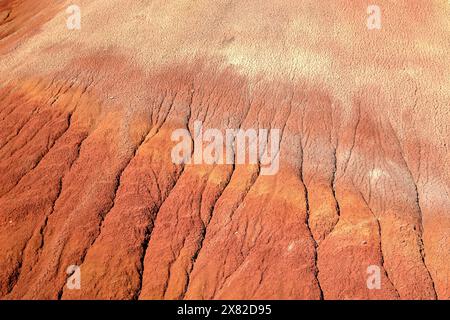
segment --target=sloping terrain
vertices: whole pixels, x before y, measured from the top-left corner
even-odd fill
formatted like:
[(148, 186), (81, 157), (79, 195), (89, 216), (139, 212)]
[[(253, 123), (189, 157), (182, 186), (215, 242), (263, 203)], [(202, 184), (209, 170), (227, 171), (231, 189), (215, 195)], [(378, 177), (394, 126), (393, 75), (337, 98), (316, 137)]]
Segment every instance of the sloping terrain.
[[(363, 1), (175, 1), (80, 0), (81, 30), (67, 30), (67, 1), (0, 1), (0, 299), (450, 299), (450, 75), (450, 5), (448, 1), (376, 1), (382, 10), (382, 30), (367, 30), (367, 3)], [(173, 131), (183, 127), (193, 135), (195, 121), (202, 121), (204, 128), (229, 129), (281, 129), (280, 170), (274, 175), (261, 175), (261, 164), (174, 164), (171, 157)], [(81, 266), (81, 289), (67, 289), (68, 266)], [(378, 266), (381, 271), (381, 288), (367, 288), (368, 266)]]

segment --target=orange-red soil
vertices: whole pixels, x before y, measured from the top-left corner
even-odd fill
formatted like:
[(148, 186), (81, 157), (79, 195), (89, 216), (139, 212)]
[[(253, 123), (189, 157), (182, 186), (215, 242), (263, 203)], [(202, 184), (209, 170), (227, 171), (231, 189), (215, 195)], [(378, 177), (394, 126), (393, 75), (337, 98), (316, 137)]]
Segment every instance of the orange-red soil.
[[(450, 299), (450, 111), (450, 23), (450, 4), (446, 1), (377, 1), (383, 11), (383, 29), (367, 31), (365, 1), (240, 1), (79, 1), (82, 15), (82, 30), (66, 30), (65, 1), (0, 1), (0, 299)], [(273, 176), (260, 175), (260, 165), (173, 165), (171, 133), (178, 128), (193, 130), (193, 122), (200, 119), (206, 128), (280, 128), (282, 133), (279, 172)], [(73, 291), (65, 287), (68, 265), (81, 266), (81, 288)], [(369, 290), (366, 284), (370, 264), (381, 267), (381, 289)]]

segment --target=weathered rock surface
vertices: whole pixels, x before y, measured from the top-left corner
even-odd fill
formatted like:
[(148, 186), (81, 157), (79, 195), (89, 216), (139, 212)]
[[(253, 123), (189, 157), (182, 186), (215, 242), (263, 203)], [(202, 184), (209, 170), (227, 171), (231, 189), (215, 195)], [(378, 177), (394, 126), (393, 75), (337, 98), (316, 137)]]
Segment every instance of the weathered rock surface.
[[(67, 30), (66, 1), (5, 1), (0, 3), (0, 299), (450, 299), (450, 75), (450, 4), (446, 1), (377, 1), (383, 12), (382, 30), (367, 30), (365, 1), (147, 1), (80, 1), (82, 30)], [(259, 165), (176, 165), (171, 161), (172, 132), (180, 127), (192, 131), (197, 119), (207, 128), (281, 129), (280, 171), (274, 176), (263, 176)], [(81, 290), (69, 290), (65, 285), (69, 265), (81, 266)], [(381, 289), (367, 289), (367, 268), (372, 265), (381, 267)]]

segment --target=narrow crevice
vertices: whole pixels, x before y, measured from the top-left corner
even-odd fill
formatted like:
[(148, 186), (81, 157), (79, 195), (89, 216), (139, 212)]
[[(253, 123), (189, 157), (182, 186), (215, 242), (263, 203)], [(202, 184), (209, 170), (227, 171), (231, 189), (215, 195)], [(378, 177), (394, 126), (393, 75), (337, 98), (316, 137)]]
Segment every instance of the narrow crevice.
[(341, 212), (339, 202), (337, 198), (336, 188), (337, 158), (337, 148), (336, 146), (333, 150), (333, 165), (331, 181), (330, 187), (331, 187), (333, 198), (334, 198), (336, 215), (337, 215), (337, 219), (336, 221), (329, 232), (325, 236), (325, 238), (334, 231), (340, 220), (341, 214)]
[(23, 263), (24, 252), (25, 252), (31, 239), (33, 239), (31, 235), (26, 242), (20, 254), (20, 258), (17, 266), (12, 272), (8, 278), (8, 286), (7, 284), (8, 289), (4, 296), (6, 296), (10, 294), (14, 289), (20, 277)]
[[(83, 142), (87, 137), (87, 133), (84, 138), (77, 144), (77, 155), (70, 165), (68, 169), (64, 175), (59, 179), (58, 184), (58, 188), (57, 193), (55, 199), (52, 203), (51, 211), (46, 215), (42, 224), (39, 231), (40, 241), (39, 247), (36, 250), (36, 255), (35, 264), (39, 261), (44, 245), (45, 234), (48, 222), (49, 217), (54, 213), (55, 209), (56, 202), (58, 201), (62, 191), (62, 183), (64, 178), (67, 173), (69, 173), (73, 165), (79, 157), (81, 146)], [(16, 279), (13, 284), (9, 292), (12, 292), (14, 288), (20, 279), (22, 265), (23, 261), (23, 257), (29, 242), (33, 236), (31, 236), (21, 254), (21, 259), (18, 268), (19, 269), (14, 272), (18, 274), (17, 275)], [(30, 274), (34, 268), (34, 264), (31, 268)]]
[(80, 266), (82, 265), (87, 254), (89, 250), (95, 243), (101, 233), (103, 224), (107, 216), (114, 207), (115, 205), (117, 193), (119, 188), (120, 188), (123, 176), (124, 173), (138, 153), (139, 150), (144, 143), (146, 137), (150, 131), (150, 128), (144, 136), (141, 139), (135, 148), (133, 154), (123, 166), (116, 174), (114, 181), (113, 189), (111, 199), (111, 204), (101, 212), (99, 214), (100, 221), (99, 221), (97, 229), (98, 229), (97, 234), (91, 242), (87, 249), (83, 253), (80, 258)]
[(357, 119), (353, 135), (352, 143), (349, 152), (349, 154), (343, 167), (342, 175), (343, 174), (344, 175), (345, 174), (350, 161), (353, 154), (353, 151), (356, 144), (356, 140), (358, 132), (358, 130), (361, 120), (361, 104), (362, 103), (358, 102), (358, 112)]
[(379, 219), (372, 210), (369, 205), (369, 203), (361, 192), (360, 191), (360, 195), (366, 206), (370, 212), (374, 219), (377, 225), (377, 228), (379, 239), (380, 259), (381, 265), (384, 271), (385, 271), (385, 275), (387, 279), (392, 286), (396, 294), (399, 299), (401, 298), (399, 293), (393, 282), (390, 277), (386, 267), (385, 262), (384, 255), (382, 247), (382, 233), (381, 224)]
[(421, 259), (426, 271), (427, 272), (430, 279), (433, 292), (434, 296), (434, 299), (437, 300), (438, 298), (434, 280), (428, 267), (426, 263), (426, 257), (425, 248), (423, 240), (423, 229), (424, 231), (423, 222), (423, 213), (420, 204), (419, 194), (416, 183), (414, 181), (414, 185), (416, 196), (416, 197), (415, 201), (419, 211), (420, 215), (420, 224), (421, 230), (418, 231), (419, 248)]
[(335, 205), (336, 213), (340, 218), (340, 206), (336, 196), (336, 182), (337, 162), (337, 150), (335, 147), (333, 150), (333, 163), (332, 178), (331, 183), (332, 193), (335, 201)]
[[(27, 121), (20, 127), (14, 136), (9, 138), (7, 142), (3, 144), (0, 148), (1, 149), (7, 145), (11, 141), (16, 137), (18, 137), (24, 128), (31, 120), (36, 112), (40, 109), (39, 105), (36, 105)], [(67, 116), (68, 118), (68, 125), (66, 129), (58, 136), (53, 140), (53, 144), (49, 147), (48, 147), (46, 151), (38, 161), (40, 161), (57, 141), (67, 130), (70, 126), (72, 114), (76, 111), (78, 104), (76, 104), (72, 111), (69, 112)], [(10, 158), (17, 152), (35, 138), (35, 137), (45, 126), (41, 126), (29, 139), (8, 156)], [(64, 94), (68, 92), (74, 85), (76, 81), (73, 81), (64, 93)], [(89, 86), (88, 84), (84, 89), (80, 97), (84, 94)], [(62, 91), (62, 86), (61, 86), (58, 92)], [(5, 194), (11, 190), (13, 189), (9, 189)], [(24, 174), (25, 176), (29, 171)], [(50, 86), (54, 83), (52, 82)], [(33, 167), (30, 171), (34, 169)], [(35, 167), (38, 165), (37, 163)]]
[[(246, 253), (244, 253), (244, 239), (241, 244), (239, 252), (235, 252), (239, 255), (239, 261), (237, 266), (230, 272), (225, 276), (225, 272), (226, 262), (225, 260), (224, 268), (222, 268), (222, 272), (221, 276), (222, 280), (220, 286), (216, 283), (214, 290), (211, 296), (214, 300), (217, 294), (217, 293), (222, 291), (227, 284), (228, 280), (234, 276), (241, 268), (245, 266), (245, 262), (250, 253), (253, 249), (255, 247), (256, 243), (247, 247)], [(245, 227), (244, 236), (247, 235), (248, 225), (248, 218), (245, 223)], [(270, 242), (271, 237), (270, 235), (264, 245), (268, 246)], [(261, 231), (256, 235), (255, 239), (259, 238)], [(229, 251), (228, 249), (226, 256), (228, 256)]]
[(37, 104), (36, 107), (32, 110), (30, 115), (27, 119), (20, 127), (16, 129), (16, 131), (12, 136), (8, 137), (2, 145), (0, 145), (0, 150), (4, 148), (6, 146), (17, 137), (18, 137), (27, 124), (31, 121), (34, 115), (37, 111), (39, 108), (39, 106)]
[(243, 267), (245, 261), (247, 257), (242, 254), (242, 251), (240, 254), (241, 262), (230, 272), (224, 277), (225, 274), (223, 270), (222, 275), (223, 278), (224, 276), (223, 282), (222, 280), (220, 285), (219, 287), (217, 283), (216, 285), (213, 292), (212, 297), (212, 299), (216, 299), (216, 295), (221, 292), (227, 283), (230, 278), (242, 267)]
[[(257, 242), (255, 240), (255, 243), (247, 246), (246, 250), (244, 250), (245, 241), (245, 239), (243, 239), (244, 241), (241, 241), (241, 244), (239, 250), (239, 255), (240, 261), (238, 265), (230, 272), (228, 274), (223, 280), (219, 289), (215, 288), (213, 295), (213, 297), (216, 297), (216, 293), (222, 291), (223, 289), (227, 284), (228, 280), (232, 278), (234, 274), (235, 274), (242, 268), (246, 265), (245, 262), (250, 253), (254, 248), (256, 246)], [(245, 222), (245, 225), (244, 238), (248, 233), (249, 220), (247, 218)], [(265, 246), (269, 246), (271, 236), (265, 241)], [(255, 239), (258, 239), (261, 234), (262, 231), (260, 231), (255, 235)], [(222, 278), (224, 275), (224, 273), (222, 273)]]
[[(29, 145), (29, 143), (33, 141), (37, 135), (43, 131), (46, 127), (44, 126), (50, 123), (54, 120), (57, 120), (55, 119), (50, 119), (50, 121), (43, 125), (38, 128), (40, 129), (37, 130), (28, 138), (27, 139), (24, 143), (16, 148), (16, 149), (9, 153), (8, 158), (12, 158), (16, 153), (20, 151), (28, 145)], [(49, 126), (52, 127), (52, 125)], [(61, 116), (63, 115), (58, 115)]]
[[(6, 113), (4, 113), (6, 108), (2, 110), (2, 118), (0, 119), (0, 123), (1, 123), (7, 120), (7, 119), (13, 112), (17, 110), (11, 102), (10, 106), (12, 107), (8, 110), (6, 110)], [(4, 99), (5, 99), (5, 97), (1, 98)]]
[(157, 209), (156, 213), (155, 213), (145, 231), (144, 240), (141, 245), (142, 249), (142, 254), (140, 258), (139, 271), (139, 285), (132, 297), (132, 300), (138, 300), (142, 291), (144, 270), (144, 262), (148, 247), (150, 243), (153, 231), (161, 208), (169, 197), (173, 190), (176, 186), (179, 180), (180, 180), (185, 168), (183, 165), (179, 173), (175, 178), (175, 180), (173, 184), (168, 191), (165, 198), (160, 200), (161, 202)]
[[(27, 119), (27, 120), (17, 131), (15, 135), (11, 137), (10, 138), (7, 142), (0, 147), (1, 148), (2, 148), (15, 138), (19, 136), (21, 132), (25, 127), (33, 118), (34, 115), (42, 109), (44, 109), (47, 104), (49, 104), (49, 101), (53, 98), (53, 94), (47, 101), (40, 103), (33, 102), (37, 104), (36, 105), (33, 109), (30, 115)], [(19, 148), (21, 148), (28, 144), (36, 135), (43, 127), (42, 125), (33, 135), (31, 139), (27, 139), (24, 144)], [(45, 91), (50, 88), (53, 84), (53, 81), (52, 84), (48, 88), (43, 91)], [(8, 156), (11, 157), (14, 153), (10, 155)]]
[(203, 247), (203, 243), (206, 237), (210, 221), (211, 221), (216, 207), (216, 205), (220, 198), (223, 194), (228, 186), (234, 174), (235, 170), (235, 164), (233, 164), (231, 172), (228, 176), (227, 180), (226, 180), (222, 189), (218, 194), (214, 200), (214, 202), (208, 216), (207, 222), (203, 224), (197, 249), (194, 254), (192, 258), (192, 264), (190, 269), (187, 273), (187, 280), (185, 286), (181, 295), (180, 300), (184, 299), (190, 283), (191, 278), (191, 274), (194, 269), (197, 259)]
[[(82, 266), (87, 255), (89, 251), (94, 245), (101, 233), (104, 220), (111, 210), (114, 208), (118, 189), (120, 188), (122, 176), (124, 172), (130, 163), (135, 157), (140, 147), (145, 139), (145, 134), (136, 148), (135, 148), (133, 157), (132, 155), (127, 163), (116, 173), (111, 199), (111, 204), (101, 212), (99, 214), (100, 221), (99, 221), (97, 229), (98, 230), (96, 235), (91, 241), (87, 248), (83, 252), (80, 257), (79, 264), (80, 268)], [(62, 298), (63, 293), (65, 284), (63, 284), (62, 288), (58, 292), (58, 301)]]
[[(132, 299), (135, 300), (139, 300), (142, 291), (143, 283), (143, 276), (145, 271), (145, 267), (144, 263), (147, 252), (148, 247), (150, 243), (154, 228), (161, 208), (172, 192), (180, 180), (183, 173), (187, 165), (183, 164), (179, 173), (175, 178), (175, 181), (173, 185), (167, 193), (165, 198), (162, 201), (158, 208), (156, 213), (153, 218), (151, 222), (147, 227), (145, 236), (142, 245), (143, 251), (142, 255), (140, 259), (139, 280), (139, 286), (135, 292)], [(192, 104), (195, 91), (193, 88), (190, 92), (191, 92), (187, 106), (186, 128), (189, 132), (189, 124), (192, 114)], [(170, 113), (173, 108), (177, 94), (175, 94), (168, 111), (165, 116), (163, 121), (157, 128), (157, 132), (151, 137), (155, 136), (167, 119)], [(170, 275), (170, 266), (169, 269), (169, 276), (165, 285), (164, 293), (167, 288)], [(192, 146), (194, 143), (193, 136), (190, 132)]]
[[(229, 185), (235, 173), (236, 169), (236, 152), (233, 142), (232, 147), (235, 160), (233, 162), (230, 174), (228, 176), (223, 188), (219, 192), (208, 215), (208, 219), (202, 228), (198, 248), (194, 254), (192, 258), (192, 264), (190, 269), (187, 273), (187, 280), (185, 286), (181, 295), (180, 300), (184, 299), (190, 284), (191, 276), (192, 271), (194, 270), (197, 259), (203, 247), (203, 243), (205, 239), (208, 230), (209, 224), (213, 216), (217, 203)], [(251, 109), (249, 105), (243, 119), (240, 123), (238, 129), (241, 129), (243, 124), (247, 117)], [(246, 192), (240, 203), (242, 203), (244, 199), (251, 187), (246, 190)], [(260, 170), (258, 170), (258, 174), (251, 185), (255, 182)], [(236, 141), (236, 137), (234, 137), (234, 141)], [(235, 208), (237, 210), (239, 206)], [(231, 216), (232, 218), (233, 212)]]
[(6, 16), (3, 19), (0, 23), (0, 25), (1, 25), (9, 22), (13, 20), (10, 20), (8, 22), (9, 17), (10, 18), (12, 11), (12, 9), (9, 9)]
[(251, 297), (255, 297), (258, 290), (261, 286), (263, 282), (265, 274), (269, 268), (267, 263), (266, 262), (266, 256), (263, 256), (258, 268), (258, 270), (260, 273), (260, 277), (258, 282), (253, 291), (251, 295)]
[[(249, 184), (243, 192), (241, 197), (235, 203), (231, 209), (230, 212), (229, 217), (229, 221), (225, 223), (224, 228), (226, 228), (231, 222), (233, 217), (235, 213), (241, 206), (246, 198), (248, 194), (255, 184), (260, 174), (260, 164), (258, 161), (258, 165), (257, 170), (252, 176)], [(243, 119), (240, 123), (238, 129), (241, 129), (250, 112), (252, 102), (248, 103), (248, 107)], [(236, 151), (234, 148), (234, 143), (233, 146), (233, 150), (235, 161), (234, 159), (234, 164), (235, 164), (237, 162), (237, 158)], [(232, 171), (236, 171), (235, 165), (234, 166)], [(236, 138), (235, 136), (234, 139)]]
[[(167, 111), (163, 117), (163, 118), (160, 122), (157, 118), (157, 122), (154, 128), (157, 128), (154, 131), (150, 136), (150, 134), (145, 138), (145, 142), (146, 141), (157, 135), (160, 131), (161, 128), (167, 120), (168, 117), (173, 108), (177, 94), (175, 94), (171, 101)], [(167, 97), (165, 96), (164, 96), (161, 102), (161, 106), (163, 104)], [(154, 130), (152, 129), (150, 132), (151, 132)]]
[[(24, 251), (25, 251), (32, 236), (31, 236), (26, 245), (24, 249), (22, 250), (20, 262), (18, 268), (14, 273), (18, 273), (15, 280), (9, 292), (13, 290), (19, 279), (21, 271), (23, 260)], [(16, 187), (29, 172), (33, 171), (44, 157), (47, 152), (46, 152), (28, 172), (22, 176), (14, 186), (4, 193), (5, 194), (9, 193), (12, 190)], [(55, 139), (53, 144), (51, 145), (49, 149), (53, 146), (56, 142), (70, 127), (70, 119), (72, 114), (68, 114), (68, 125), (66, 129), (62, 132), (60, 136)]]
[(53, 139), (53, 141), (47, 146), (46, 150), (37, 157), (30, 169), (21, 176), (14, 185), (4, 192), (3, 195), (8, 193), (19, 185), (28, 174), (38, 167), (41, 162), (59, 140), (69, 129), (71, 125), (71, 120), (73, 112), (69, 112), (67, 116), (67, 127)]
[(393, 282), (390, 277), (385, 265), (384, 252), (383, 254), (382, 243), (382, 233), (381, 224), (379, 220), (379, 218), (375, 218), (376, 220), (377, 227), (379, 236), (379, 240), (380, 254), (381, 264), (385, 272), (386, 277), (393, 288), (398, 298), (400, 299), (400, 295)]
[(173, 259), (169, 261), (169, 263), (167, 269), (168, 271), (167, 280), (164, 284), (164, 286), (162, 292), (162, 299), (165, 299), (166, 294), (169, 284), (171, 278), (172, 268), (173, 264), (177, 261), (179, 254), (185, 247), (186, 241), (186, 237), (184, 237), (183, 242), (180, 249), (179, 249), (177, 255), (174, 251), (171, 246), (172, 255)]
[(324, 300), (324, 295), (319, 279), (318, 256), (318, 244), (311, 230), (309, 221), (310, 217), (310, 213), (309, 198), (308, 189), (304, 177), (304, 153), (303, 146), (301, 146), (301, 160), (300, 177), (303, 187), (305, 202), (306, 215), (305, 218), (305, 224), (314, 245), (314, 257), (313, 255), (314, 263), (314, 268), (313, 272), (316, 282), (318, 288), (320, 293), (320, 300)]
[[(233, 221), (234, 214), (239, 210), (244, 203), (248, 195), (256, 183), (257, 180), (260, 176), (260, 172), (261, 168), (258, 162), (258, 166), (256, 172), (252, 175), (251, 180), (249, 184), (243, 192), (242, 196), (237, 200), (231, 209), (229, 216), (229, 220), (227, 221), (223, 227), (223, 229), (226, 229), (229, 224)], [(216, 292), (221, 291), (229, 277), (238, 269), (235, 269), (230, 275), (226, 276), (222, 283), (220, 287), (216, 286), (213, 293), (213, 297), (215, 296)]]
[(431, 284), (433, 292), (434, 300), (438, 299), (437, 290), (436, 292), (435, 283), (430, 271), (426, 263), (426, 256), (424, 244), (423, 239), (424, 226), (423, 225), (423, 212), (420, 203), (420, 198), (417, 183), (403, 153), (402, 146), (396, 132), (389, 121), (387, 121), (393, 136), (395, 138), (400, 155), (403, 163), (411, 181), (414, 189), (415, 197), (414, 201), (419, 215), (419, 226), (420, 230), (415, 230), (417, 233), (419, 244), (419, 252), (424, 267), (430, 279)]
[[(55, 144), (65, 135), (72, 126), (72, 115), (76, 112), (78, 104), (77, 106), (76, 104), (72, 111), (68, 113), (67, 118), (67, 126), (65, 130), (58, 136), (54, 139), (52, 143), (47, 147), (47, 151), (39, 158), (34, 166), (26, 173), (22, 176), (14, 186), (5, 193), (6, 194), (15, 188), (28, 174), (34, 170), (50, 151)], [(40, 246), (37, 251), (37, 259), (39, 259), (40, 253), (44, 246), (44, 235), (48, 220), (48, 218), (54, 211), (56, 202), (59, 198), (62, 190), (62, 181), (63, 177), (62, 176), (58, 182), (58, 189), (55, 200), (53, 201), (52, 206), (50, 213), (46, 216), (44, 220), (43, 225), (40, 230), (41, 240)], [(78, 159), (82, 143), (84, 142), (88, 135), (86, 134), (77, 145), (77, 154), (74, 160), (70, 165), (67, 171), (68, 173), (77, 159)], [(17, 277), (10, 291), (11, 292), (14, 288), (18, 281), (20, 276), (20, 271), (22, 266), (23, 260), (23, 255), (25, 250), (28, 245), (29, 239), (27, 245), (23, 251), (22, 251), (20, 264)]]
[[(6, 120), (13, 112), (17, 110), (17, 109), (13, 103), (5, 103), (4, 105), (3, 103), (3, 108), (0, 112), (1, 117), (0, 122), (0, 123)], [(12, 85), (11, 87), (7, 92), (3, 92), (1, 96), (1, 100), (2, 99), (4, 103), (5, 101), (12, 102), (12, 93), (15, 89)], [(16, 96), (14, 100), (19, 100), (21, 97), (20, 98)], [(22, 103), (26, 103), (23, 100)], [(9, 109), (7, 108), (10, 107)]]
[(58, 184), (58, 189), (56, 197), (52, 204), (52, 207), (49, 214), (47, 215), (46, 216), (43, 224), (40, 230), (41, 242), (39, 247), (37, 251), (39, 259), (40, 253), (44, 247), (44, 243), (47, 224), (50, 217), (55, 211), (56, 205), (61, 195), (63, 188), (63, 182), (66, 175), (69, 174), (73, 166), (79, 158), (81, 149), (83, 142), (87, 139), (88, 135), (87, 133), (80, 141), (77, 145), (76, 149), (77, 153), (74, 160), (71, 163), (65, 174), (59, 179)]
[[(222, 228), (226, 229), (227, 227), (233, 220), (234, 215), (244, 203), (248, 195), (256, 183), (257, 179), (260, 177), (261, 165), (259, 161), (258, 162), (257, 170), (252, 175), (249, 183), (238, 200), (234, 204), (230, 210), (229, 219)], [(211, 297), (215, 297), (217, 292), (221, 291), (230, 277), (239, 269), (241, 265), (240, 265), (236, 268), (224, 278), (219, 288), (218, 284), (215, 285), (214, 290)], [(250, 110), (252, 105), (252, 101), (250, 99), (247, 110), (243, 119), (240, 123), (239, 129), (241, 129), (245, 121), (250, 113)], [(233, 146), (233, 151), (235, 158), (234, 164), (236, 162), (236, 151)], [(222, 279), (224, 276), (224, 271), (222, 271)], [(232, 171), (235, 172), (235, 166)], [(245, 259), (241, 253), (243, 260)], [(231, 181), (231, 176), (230, 181)]]
[(65, 94), (71, 89), (72, 89), (75, 83), (75, 81), (72, 81), (65, 91), (61, 93), (63, 86), (63, 84), (61, 87), (58, 92), (52, 99), (51, 104), (50, 102), (50, 107), (51, 107), (58, 101), (61, 96)]

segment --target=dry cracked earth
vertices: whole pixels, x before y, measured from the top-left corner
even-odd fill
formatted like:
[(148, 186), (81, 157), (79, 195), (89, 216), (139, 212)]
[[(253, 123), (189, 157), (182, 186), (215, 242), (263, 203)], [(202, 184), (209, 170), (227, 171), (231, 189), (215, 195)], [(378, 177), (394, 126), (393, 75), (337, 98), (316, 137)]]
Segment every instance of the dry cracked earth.
[[(450, 3), (446, 1), (375, 1), (382, 11), (382, 29), (372, 31), (366, 27), (368, 1), (297, 1), (79, 0), (81, 30), (67, 29), (67, 1), (0, 0), (0, 299), (450, 299), (450, 57)], [(202, 121), (205, 128), (281, 129), (280, 170), (274, 175), (261, 175), (261, 164), (173, 164), (171, 132), (181, 127), (193, 132), (194, 121)], [(68, 266), (80, 266), (81, 284), (79, 291), (66, 288)], [(381, 286), (372, 290), (367, 286), (368, 266), (379, 266)]]

